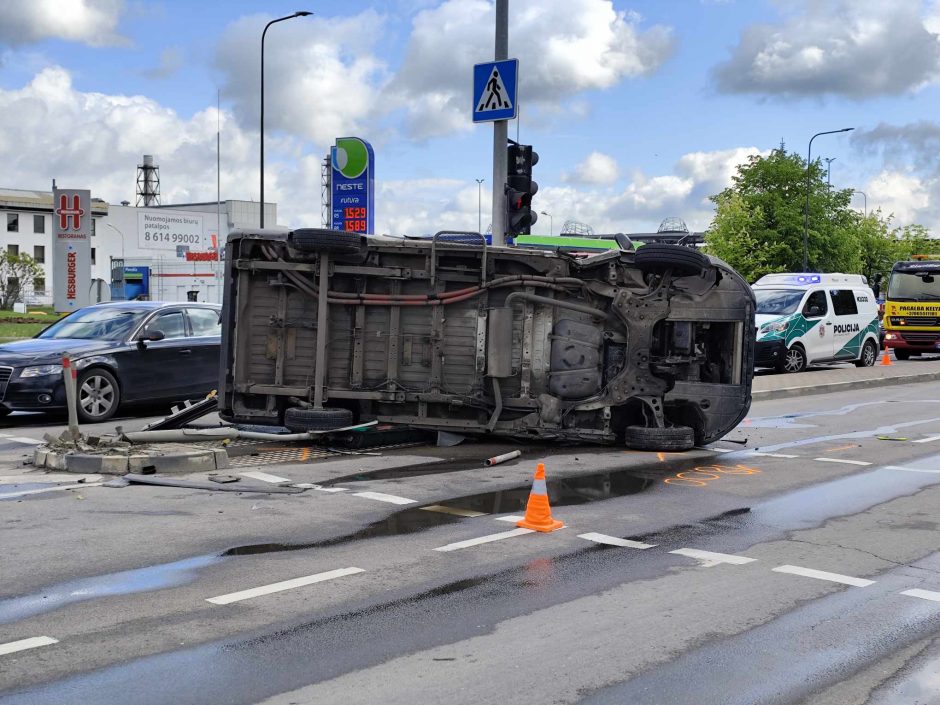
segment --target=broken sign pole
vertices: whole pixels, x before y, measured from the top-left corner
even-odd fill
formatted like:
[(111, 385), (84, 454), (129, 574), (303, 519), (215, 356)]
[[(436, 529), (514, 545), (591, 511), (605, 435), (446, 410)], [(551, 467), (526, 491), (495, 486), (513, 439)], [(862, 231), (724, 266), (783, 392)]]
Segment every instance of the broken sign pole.
[(78, 421), (77, 396), (77, 372), (72, 363), (70, 357), (67, 355), (62, 358), (62, 364), (68, 414), (68, 428), (70, 437), (73, 442), (78, 441), (80, 437), (80, 433)]

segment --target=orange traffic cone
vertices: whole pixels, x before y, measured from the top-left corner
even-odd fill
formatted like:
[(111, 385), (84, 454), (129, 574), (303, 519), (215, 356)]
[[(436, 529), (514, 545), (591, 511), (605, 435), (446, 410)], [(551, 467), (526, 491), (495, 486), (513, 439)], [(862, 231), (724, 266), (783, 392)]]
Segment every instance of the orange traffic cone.
[(527, 504), (524, 519), (517, 522), (517, 527), (530, 529), (541, 532), (550, 532), (562, 528), (565, 523), (552, 519), (545, 478), (544, 464), (539, 463), (536, 468), (533, 485)]
[(884, 348), (884, 349), (880, 364), (883, 366), (891, 366), (892, 364), (889, 353), (889, 348), (886, 342)]

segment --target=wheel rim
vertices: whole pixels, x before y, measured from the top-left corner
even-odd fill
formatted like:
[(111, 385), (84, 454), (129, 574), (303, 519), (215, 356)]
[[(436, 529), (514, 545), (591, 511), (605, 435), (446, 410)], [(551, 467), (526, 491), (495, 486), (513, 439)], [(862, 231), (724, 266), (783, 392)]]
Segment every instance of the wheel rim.
[(801, 352), (796, 349), (792, 349), (787, 352), (785, 360), (785, 369), (789, 372), (799, 371), (803, 365), (803, 357)]
[(98, 375), (90, 375), (83, 383), (79, 392), (79, 405), (89, 417), (99, 417), (108, 413), (114, 405), (115, 397), (115, 390), (113, 384), (105, 377)]
[(874, 363), (876, 354), (872, 345), (870, 344), (866, 344), (863, 356), (864, 366), (872, 366)]

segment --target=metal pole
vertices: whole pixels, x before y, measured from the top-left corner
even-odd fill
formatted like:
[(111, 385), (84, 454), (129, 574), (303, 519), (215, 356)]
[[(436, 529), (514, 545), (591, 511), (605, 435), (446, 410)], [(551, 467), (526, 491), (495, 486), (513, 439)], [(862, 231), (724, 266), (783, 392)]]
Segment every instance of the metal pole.
[(260, 228), (264, 229), (264, 44), (266, 32), (270, 26), (276, 23), (298, 17), (311, 15), (313, 13), (306, 11), (298, 11), (291, 15), (275, 19), (267, 23), (263, 31), (261, 41), (260, 89), (260, 131), (259, 135), (260, 149)]
[(866, 218), (867, 216), (867, 196), (864, 192), (857, 190), (853, 190), (853, 193), (858, 193), (862, 195), (863, 195), (864, 203), (864, 214)]
[(545, 211), (541, 211), (540, 213), (549, 217), (550, 221), (550, 236), (554, 235), (553, 234), (553, 215)]
[[(507, 149), (508, 127), (506, 120), (494, 121), (493, 158), (493, 176), (492, 191), (493, 195), (492, 214), (492, 244), (498, 246), (505, 245), (506, 225), (506, 200), (505, 187), (507, 180)], [(508, 0), (495, 0), (495, 61), (508, 59)]]
[(486, 179), (474, 179), (478, 184), (478, 233), (482, 233), (482, 184)]
[(63, 374), (66, 397), (68, 420), (68, 426), (69, 434), (73, 442), (77, 442), (80, 437), (77, 408), (77, 371), (71, 363), (70, 355), (66, 355), (62, 359)]
[(831, 187), (831, 162), (836, 160), (836, 158), (824, 158), (827, 163), (827, 187)]
[(846, 132), (853, 130), (855, 128), (843, 128), (838, 130), (826, 131), (817, 133), (812, 136), (809, 142), (806, 170), (806, 197), (804, 215), (803, 254), (803, 272), (808, 271), (808, 223), (810, 199), (810, 182), (811, 160), (811, 149), (813, 140), (817, 137), (822, 135)]

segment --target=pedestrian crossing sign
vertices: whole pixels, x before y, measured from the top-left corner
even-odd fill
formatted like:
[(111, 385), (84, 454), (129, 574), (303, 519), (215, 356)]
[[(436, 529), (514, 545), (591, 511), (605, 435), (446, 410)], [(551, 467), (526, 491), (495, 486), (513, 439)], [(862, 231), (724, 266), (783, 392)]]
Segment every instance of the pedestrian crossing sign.
[(474, 65), (473, 92), (473, 122), (482, 122), (515, 119), (517, 114), (518, 59), (511, 59)]

